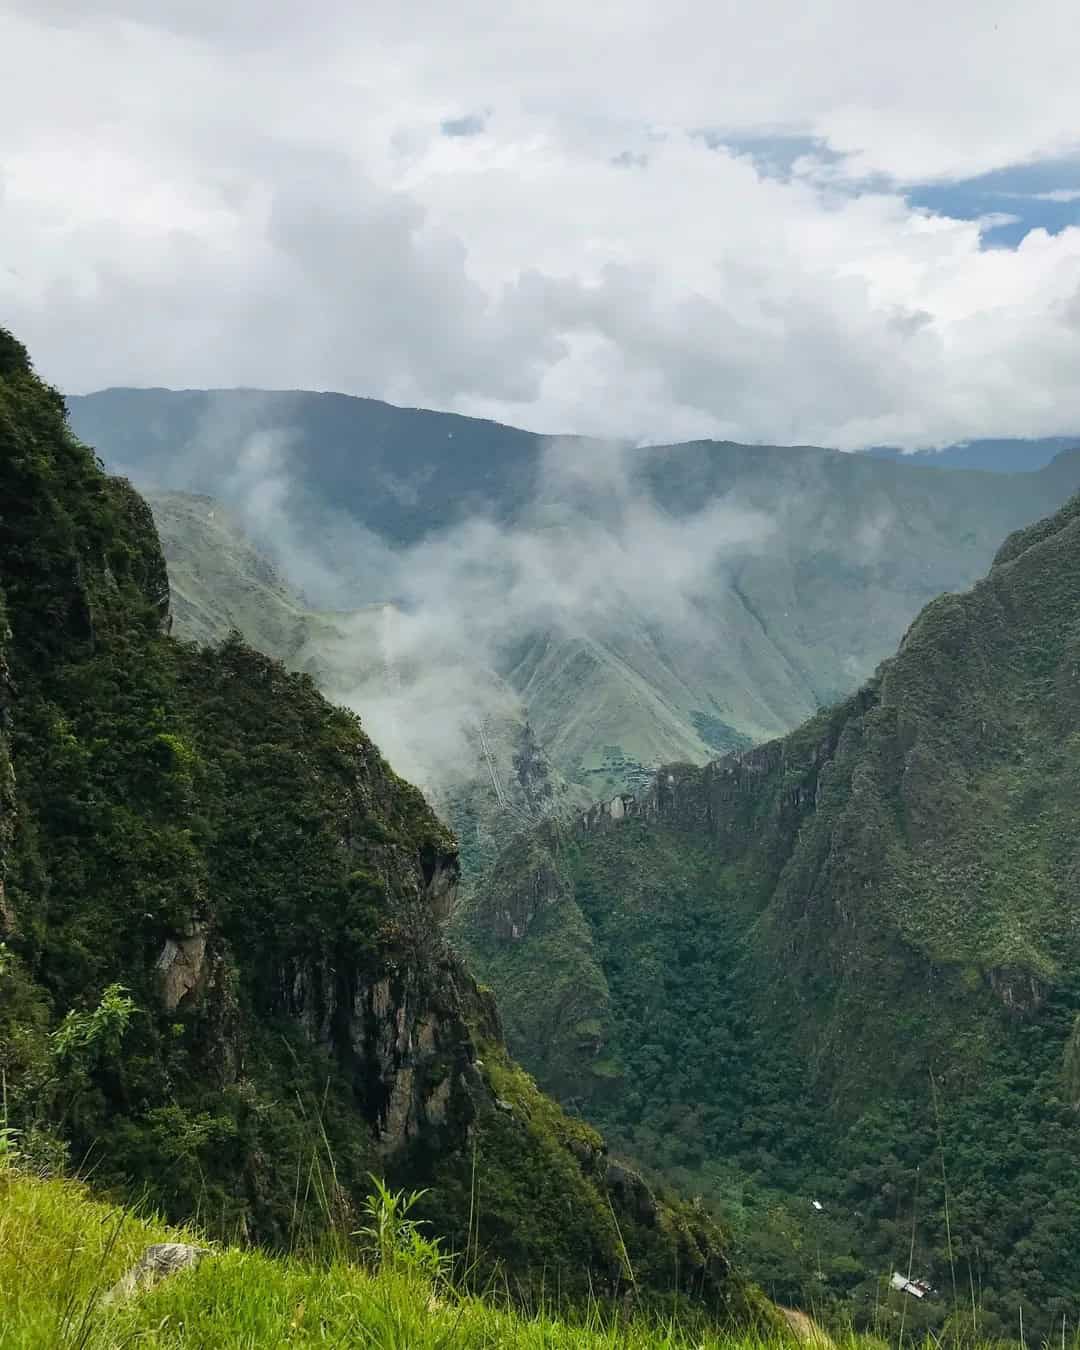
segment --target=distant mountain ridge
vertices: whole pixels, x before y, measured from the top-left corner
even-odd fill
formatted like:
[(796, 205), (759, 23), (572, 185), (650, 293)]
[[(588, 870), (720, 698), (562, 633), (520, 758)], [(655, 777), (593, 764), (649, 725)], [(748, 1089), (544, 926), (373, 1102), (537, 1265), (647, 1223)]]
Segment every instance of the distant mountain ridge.
[[(460, 605), (461, 647), (437, 660), (473, 671), (475, 689), (505, 690), (520, 703), (539, 743), (561, 775), (597, 796), (642, 781), (656, 764), (674, 758), (703, 762), (716, 752), (778, 735), (854, 688), (892, 648), (918, 609), (940, 591), (965, 588), (985, 569), (1003, 535), (1051, 511), (1080, 486), (1080, 454), (1064, 454), (1038, 472), (1003, 478), (817, 449), (704, 442), (638, 448), (543, 436), (455, 415), (394, 408), (373, 400), (304, 392), (113, 390), (69, 400), (74, 429), (147, 491), (207, 492), (238, 517), (258, 550), (277, 562), (326, 631), (341, 626), (331, 611), (358, 611), (402, 593), (405, 612)], [(485, 567), (518, 567), (520, 537), (550, 562), (574, 561), (552, 590), (591, 588), (586, 619), (550, 606), (500, 622), (504, 593), (469, 589)], [(692, 592), (665, 601), (666, 570), (713, 546), (709, 531), (683, 532), (712, 510), (721, 535), (730, 517), (765, 521), (764, 539), (722, 548), (710, 573), (692, 579)], [(443, 542), (451, 568), (473, 544), (470, 527), (481, 521), (498, 556), (469, 555), (436, 603), (425, 594), (426, 576), (401, 578), (400, 569)], [(479, 667), (467, 626), (479, 612), (495, 630)], [(209, 553), (189, 548), (177, 582), (180, 597)], [(411, 761), (404, 746), (396, 754), (435, 788), (442, 768)], [(390, 745), (393, 726), (372, 726)]]
[[(324, 427), (332, 427), (340, 406), (366, 409), (369, 429), (386, 437), (390, 452), (407, 452), (419, 434), (443, 435), (445, 422), (456, 423), (473, 434), (485, 429), (488, 443), (517, 455), (527, 455), (531, 443), (560, 440), (588, 446), (597, 440), (568, 433), (536, 433), (486, 419), (394, 405), (378, 399), (330, 392), (228, 388), (204, 390), (117, 386), (67, 398), (73, 423), (92, 444), (97, 438), (90, 434), (95, 428), (115, 444), (119, 462), (134, 467), (147, 451), (145, 443), (126, 438), (121, 430), (125, 423), (134, 427), (145, 414), (141, 404), (166, 398), (176, 404), (172, 426), (160, 425), (151, 435), (175, 442), (176, 434), (193, 433), (195, 421), (206, 413), (206, 402), (224, 397), (251, 400), (270, 400), (283, 410), (294, 400), (324, 400)], [(911, 451), (891, 446), (875, 446), (851, 453), (923, 467), (981, 470), (998, 473), (1036, 472), (1061, 453), (1080, 448), (1079, 433), (1035, 438), (976, 438), (933, 449)], [(822, 449), (815, 446), (795, 446), (791, 449)]]
[(946, 469), (970, 469), (1001, 473), (1031, 472), (1045, 467), (1059, 455), (1080, 447), (1080, 434), (1032, 439), (1013, 438), (999, 439), (982, 439), (962, 442), (935, 450), (905, 452), (893, 447), (875, 447), (864, 452), (872, 457), (905, 462), (912, 465)]

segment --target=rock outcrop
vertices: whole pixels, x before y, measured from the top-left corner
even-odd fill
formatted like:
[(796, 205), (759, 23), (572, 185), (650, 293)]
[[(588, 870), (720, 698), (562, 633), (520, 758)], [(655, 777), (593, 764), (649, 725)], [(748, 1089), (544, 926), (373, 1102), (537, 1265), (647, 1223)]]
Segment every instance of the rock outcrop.
[(185, 1243), (156, 1243), (148, 1246), (138, 1260), (102, 1298), (103, 1306), (116, 1303), (153, 1287), (161, 1281), (182, 1271), (197, 1268), (209, 1253), (209, 1249)]

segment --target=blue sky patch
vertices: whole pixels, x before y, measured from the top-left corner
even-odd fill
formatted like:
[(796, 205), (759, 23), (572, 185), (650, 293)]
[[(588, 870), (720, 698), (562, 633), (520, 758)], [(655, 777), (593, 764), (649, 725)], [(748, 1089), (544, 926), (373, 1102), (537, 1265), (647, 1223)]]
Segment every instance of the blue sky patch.
[(440, 124), (440, 131), (445, 136), (453, 138), (474, 136), (483, 133), (486, 128), (487, 115), (478, 113), (470, 113), (454, 118), (444, 119)]
[(1048, 160), (1009, 167), (966, 180), (911, 187), (904, 193), (912, 205), (957, 219), (974, 219), (996, 215), (1015, 218), (984, 231), (984, 247), (1015, 248), (1031, 229), (1042, 228), (1053, 234), (1071, 225), (1080, 225), (1080, 157)]
[[(982, 233), (983, 248), (1016, 248), (1028, 232), (1039, 227), (1054, 235), (1069, 226), (1080, 225), (1080, 154), (1011, 166), (967, 179), (906, 186), (881, 177), (832, 181), (833, 189), (848, 190), (854, 195), (871, 191), (900, 193), (914, 207), (959, 220), (991, 219), (992, 223)], [(799, 160), (808, 156), (827, 166), (841, 163), (846, 156), (834, 150), (822, 138), (792, 134), (735, 135), (712, 129), (701, 129), (691, 133), (712, 148), (750, 157), (761, 176), (789, 181)]]
[(824, 163), (839, 163), (845, 156), (830, 149), (823, 139), (806, 135), (784, 134), (734, 135), (706, 128), (693, 132), (709, 149), (724, 149), (733, 154), (749, 156), (762, 176), (786, 181), (791, 178), (795, 162), (810, 155)]

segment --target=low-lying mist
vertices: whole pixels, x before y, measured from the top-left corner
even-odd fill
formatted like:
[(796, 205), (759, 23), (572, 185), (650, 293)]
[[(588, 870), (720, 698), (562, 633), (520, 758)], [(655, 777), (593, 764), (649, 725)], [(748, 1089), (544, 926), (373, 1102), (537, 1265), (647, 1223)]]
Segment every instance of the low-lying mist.
[(539, 437), (507, 427), (332, 395), (249, 391), (117, 391), (94, 404), (104, 454), (145, 487), (208, 493), (219, 500), (314, 612), (309, 647), (295, 662), (319, 674), (329, 696), (356, 709), (397, 770), (435, 792), (481, 777), (498, 737), (505, 763), (526, 717), (556, 769), (588, 790), (639, 780), (642, 767), (677, 758), (696, 759), (782, 733), (850, 691), (891, 652), (920, 608), (941, 591), (963, 589), (985, 571), (1005, 534), (1053, 510), (1079, 485), (1080, 461), (1062, 461), (1056, 471), (1011, 477), (934, 470), (823, 450), (698, 442), (666, 447)]
[(397, 771), (428, 788), (440, 789), (475, 773), (477, 727), (490, 717), (520, 715), (517, 700), (503, 679), (520, 644), (530, 639), (603, 638), (626, 624), (628, 615), (674, 643), (701, 639), (702, 603), (716, 586), (724, 559), (762, 549), (775, 527), (770, 516), (727, 499), (710, 501), (678, 520), (659, 506), (635, 470), (633, 451), (622, 445), (593, 446), (586, 460), (578, 443), (554, 441), (543, 452), (536, 495), (512, 526), (481, 513), (432, 534), (412, 547), (396, 547), (340, 512), (312, 508), (288, 470), (286, 433), (260, 432), (247, 440), (221, 492), (247, 533), (271, 552), (286, 578), (300, 587), (314, 607), (339, 610), (330, 694), (356, 710)]

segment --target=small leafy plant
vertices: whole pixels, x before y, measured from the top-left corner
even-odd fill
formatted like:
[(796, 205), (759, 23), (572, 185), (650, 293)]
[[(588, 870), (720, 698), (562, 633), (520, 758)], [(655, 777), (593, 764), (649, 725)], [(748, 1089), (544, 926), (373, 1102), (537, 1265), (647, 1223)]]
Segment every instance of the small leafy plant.
[(60, 1025), (52, 1034), (54, 1053), (58, 1060), (70, 1059), (87, 1066), (98, 1058), (111, 1056), (117, 1053), (135, 1007), (124, 985), (112, 984), (106, 988), (97, 1007), (90, 1013), (69, 1011)]
[(370, 1223), (354, 1231), (353, 1236), (363, 1239), (375, 1265), (381, 1271), (391, 1270), (423, 1278), (434, 1283), (447, 1277), (451, 1259), (442, 1249), (438, 1239), (428, 1238), (420, 1231), (425, 1222), (411, 1218), (410, 1213), (425, 1194), (424, 1190), (408, 1192), (401, 1190), (392, 1192), (381, 1178), (371, 1175), (374, 1191), (364, 1200), (363, 1211)]

